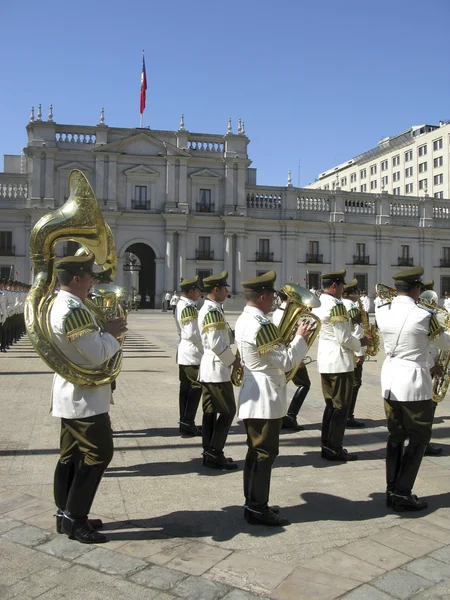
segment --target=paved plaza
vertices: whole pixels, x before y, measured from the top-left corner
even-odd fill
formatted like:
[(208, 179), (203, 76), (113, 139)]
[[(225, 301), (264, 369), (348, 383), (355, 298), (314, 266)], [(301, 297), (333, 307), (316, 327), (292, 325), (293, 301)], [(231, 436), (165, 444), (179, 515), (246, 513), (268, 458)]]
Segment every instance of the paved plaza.
[[(320, 424), (324, 405), (315, 362), (309, 366), (312, 388), (298, 419), (305, 431), (281, 434), (280, 452), (272, 476), (271, 503), (280, 506), (292, 525), (279, 529), (248, 525), (243, 516), (242, 469), (246, 450), (244, 425), (235, 420), (224, 451), (239, 463), (240, 471), (223, 473), (202, 467), (200, 438), (179, 437), (178, 428), (178, 369), (175, 363), (177, 336), (172, 313), (146, 311), (130, 314), (123, 369), (118, 380), (111, 415), (115, 437), (115, 456), (100, 486), (92, 511), (105, 521), (109, 543), (97, 546), (82, 545), (54, 532), (53, 475), (58, 455), (59, 421), (49, 415), (52, 375), (25, 338), (0, 358), (1, 407), (0, 438), (0, 599), (134, 599), (249, 600), (253, 598), (382, 600), (387, 598), (450, 599), (450, 409), (447, 400), (438, 407), (432, 440), (444, 447), (444, 456), (424, 459), (414, 491), (428, 500), (429, 510), (419, 514), (397, 514), (384, 506), (384, 448), (387, 435), (379, 385), (382, 357), (366, 364), (355, 417), (366, 422), (366, 429), (348, 431), (345, 438), (346, 448), (357, 451), (361, 460), (347, 464), (326, 462), (320, 458)], [(239, 314), (231, 314), (231, 326)]]

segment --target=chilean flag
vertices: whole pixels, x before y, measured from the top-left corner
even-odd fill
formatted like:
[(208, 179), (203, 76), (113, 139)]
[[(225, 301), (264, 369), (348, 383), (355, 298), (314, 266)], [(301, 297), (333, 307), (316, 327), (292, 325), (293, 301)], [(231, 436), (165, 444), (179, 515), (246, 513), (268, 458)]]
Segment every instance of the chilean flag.
[(144, 112), (146, 103), (146, 97), (147, 83), (146, 76), (145, 59), (143, 55), (142, 69), (141, 78), (140, 101), (140, 112), (141, 116)]

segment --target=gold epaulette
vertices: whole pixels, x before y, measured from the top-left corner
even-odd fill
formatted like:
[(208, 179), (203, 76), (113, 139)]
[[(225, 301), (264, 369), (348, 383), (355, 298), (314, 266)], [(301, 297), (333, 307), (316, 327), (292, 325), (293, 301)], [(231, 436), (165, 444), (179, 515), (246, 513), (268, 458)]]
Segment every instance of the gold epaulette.
[(353, 307), (348, 311), (348, 315), (350, 319), (353, 319), (357, 317), (360, 313), (360, 311), (358, 307)]
[(271, 350), (280, 346), (282, 342), (278, 328), (272, 323), (268, 322), (261, 325), (257, 335), (256, 342), (259, 355), (264, 354), (271, 351)]
[(186, 306), (183, 310), (180, 317), (181, 323), (184, 325), (191, 321), (199, 319), (198, 318), (198, 313), (197, 309), (193, 306)]
[(344, 304), (339, 303), (334, 306), (330, 314), (330, 321), (333, 325), (333, 323), (342, 322), (348, 322), (348, 314)]
[(429, 328), (429, 337), (433, 340), (439, 337), (445, 330), (445, 329), (439, 322), (435, 314), (432, 314), (431, 316)]
[(209, 331), (222, 330), (226, 329), (226, 324), (222, 313), (218, 310), (211, 310), (207, 312), (207, 313), (204, 319), (202, 333), (205, 333)]
[(66, 319), (64, 325), (65, 333), (69, 341), (73, 341), (84, 335), (96, 330), (97, 328), (89, 311), (81, 308), (76, 308), (71, 310)]

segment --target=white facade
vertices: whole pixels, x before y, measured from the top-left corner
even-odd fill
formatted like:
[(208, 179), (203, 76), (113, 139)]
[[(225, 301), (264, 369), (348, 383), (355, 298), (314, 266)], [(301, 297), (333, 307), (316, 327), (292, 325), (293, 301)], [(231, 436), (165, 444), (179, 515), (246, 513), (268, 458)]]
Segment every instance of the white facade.
[(320, 174), (315, 182), (305, 187), (313, 189), (333, 190), (339, 187), (343, 190), (361, 193), (377, 193), (386, 192), (393, 195), (420, 196), (428, 195), (437, 199), (450, 199), (449, 161), (450, 143), (450, 122), (441, 121), (439, 126), (431, 125), (416, 126), (398, 135), (381, 140), (376, 147), (346, 162)]
[[(152, 306), (159, 307), (164, 293), (176, 289), (181, 279), (228, 269), (232, 294), (242, 294), (241, 281), (272, 268), (277, 272), (277, 285), (288, 281), (317, 286), (319, 273), (346, 268), (349, 280), (356, 275), (373, 298), (376, 282), (391, 283), (391, 275), (403, 264), (423, 264), (426, 279), (435, 279), (437, 291), (450, 289), (450, 203), (427, 196), (352, 193), (339, 189), (332, 191), (295, 188), (289, 183), (284, 187), (258, 186), (247, 152), (249, 141), (241, 124), (235, 134), (230, 129), (223, 135), (191, 133), (182, 125), (178, 131), (165, 131), (108, 127), (102, 120), (98, 126), (63, 125), (39, 119), (31, 120), (27, 126), (28, 141), (23, 157), (5, 156), (5, 173), (0, 173), (0, 265), (2, 276), (28, 282), (32, 277), (28, 247), (30, 231), (40, 217), (63, 204), (67, 198), (67, 182), (70, 171), (76, 167), (85, 173), (92, 185), (104, 215), (114, 234), (119, 261), (117, 283), (138, 288), (143, 300), (149, 294)], [(242, 297), (227, 305), (239, 307), (243, 304)]]

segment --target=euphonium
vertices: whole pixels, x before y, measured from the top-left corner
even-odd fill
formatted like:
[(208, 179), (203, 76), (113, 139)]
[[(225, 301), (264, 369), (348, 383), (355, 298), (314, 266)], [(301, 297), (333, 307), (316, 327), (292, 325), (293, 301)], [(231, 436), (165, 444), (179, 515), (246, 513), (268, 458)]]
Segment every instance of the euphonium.
[(95, 263), (109, 269), (111, 278), (115, 276), (117, 265), (117, 260), (113, 237), (110, 228), (105, 222), (95, 195), (88, 181), (82, 172), (75, 170), (69, 174), (69, 184), (70, 196), (67, 202), (59, 209), (49, 213), (40, 219), (31, 232), (30, 241), (30, 252), (35, 278), (25, 303), (25, 319), (27, 331), (32, 344), (39, 355), (51, 369), (73, 384), (92, 387), (108, 384), (115, 380), (120, 371), (122, 350), (119, 350), (115, 366), (111, 371), (106, 364), (98, 368), (87, 369), (74, 364), (61, 353), (53, 341), (49, 318), (51, 307), (55, 298), (53, 292), (55, 285), (55, 246), (57, 242), (68, 240), (78, 243), (94, 254)]
[(394, 288), (381, 283), (377, 283), (375, 288), (376, 294), (380, 299), (384, 300), (388, 303), (392, 302), (393, 298), (397, 296), (397, 290)]

